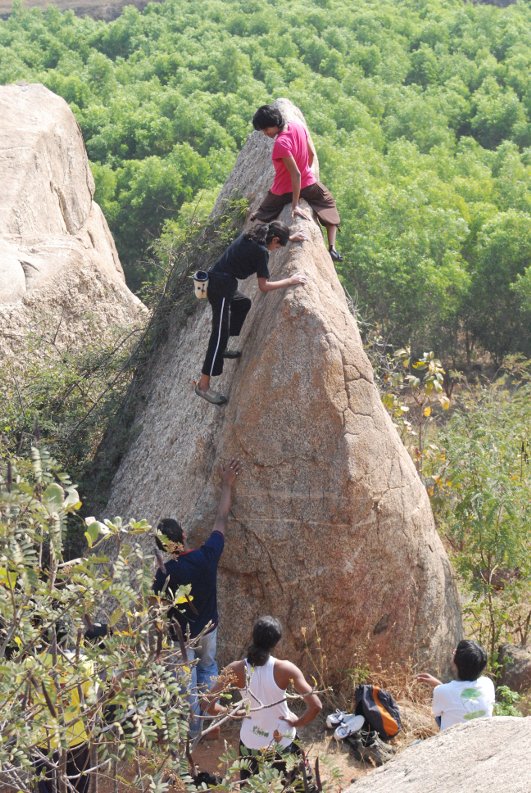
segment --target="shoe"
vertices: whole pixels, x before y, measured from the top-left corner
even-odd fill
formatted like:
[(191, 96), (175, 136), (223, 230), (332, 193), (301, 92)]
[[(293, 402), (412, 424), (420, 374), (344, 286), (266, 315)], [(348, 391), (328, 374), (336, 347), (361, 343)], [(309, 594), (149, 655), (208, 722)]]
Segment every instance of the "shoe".
[(365, 716), (349, 714), (344, 719), (342, 723), (334, 730), (334, 738), (337, 740), (343, 740), (349, 736), (361, 730), (365, 722)]
[(379, 739), (366, 746), (362, 746), (354, 752), (359, 755), (362, 762), (371, 764), (376, 767), (379, 767), (390, 760), (394, 754), (394, 750)]
[(326, 727), (329, 729), (336, 729), (344, 720), (346, 716), (352, 715), (342, 711), (336, 708), (336, 711), (328, 715), (326, 719)]
[(241, 357), (241, 351), (233, 350), (225, 350), (223, 353), (222, 357), (226, 359), (236, 359)]
[(343, 258), (341, 254), (336, 250), (334, 246), (330, 246), (329, 248), (329, 252), (331, 257), (333, 261), (338, 262), (344, 261), (343, 260)]
[(362, 730), (355, 735), (347, 738), (346, 741), (352, 748), (355, 759), (362, 763), (378, 767), (382, 765), (393, 757), (395, 753), (395, 749), (381, 739), (375, 731), (364, 731)]
[(228, 401), (226, 397), (216, 392), (211, 389), (204, 391), (200, 389), (197, 384), (195, 388), (195, 393), (199, 396), (212, 404), (219, 406), (225, 405)]

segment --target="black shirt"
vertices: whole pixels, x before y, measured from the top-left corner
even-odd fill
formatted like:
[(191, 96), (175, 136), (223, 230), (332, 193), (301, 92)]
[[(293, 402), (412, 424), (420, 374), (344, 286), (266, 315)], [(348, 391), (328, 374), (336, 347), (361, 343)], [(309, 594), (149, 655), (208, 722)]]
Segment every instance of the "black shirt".
[(260, 278), (269, 278), (270, 274), (268, 268), (269, 252), (265, 246), (247, 238), (242, 234), (229, 246), (211, 269), (214, 272), (230, 274), (239, 279), (245, 279), (255, 273)]

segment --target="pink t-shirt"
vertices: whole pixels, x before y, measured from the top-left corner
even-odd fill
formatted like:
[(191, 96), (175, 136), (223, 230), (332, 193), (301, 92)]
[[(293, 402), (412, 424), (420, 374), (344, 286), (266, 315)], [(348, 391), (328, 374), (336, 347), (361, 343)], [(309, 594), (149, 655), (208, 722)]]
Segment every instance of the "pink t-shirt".
[(282, 160), (292, 155), (301, 174), (301, 189), (315, 183), (316, 179), (310, 168), (308, 160), (309, 153), (308, 134), (304, 126), (296, 122), (290, 122), (276, 137), (272, 152), (272, 159), (275, 170), (275, 178), (270, 192), (279, 195), (292, 192), (291, 177)]

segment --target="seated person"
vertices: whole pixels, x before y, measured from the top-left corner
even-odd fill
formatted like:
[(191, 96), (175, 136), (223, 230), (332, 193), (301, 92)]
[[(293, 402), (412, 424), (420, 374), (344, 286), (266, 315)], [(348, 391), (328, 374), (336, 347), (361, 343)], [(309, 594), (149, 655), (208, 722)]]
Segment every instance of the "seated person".
[(418, 674), (417, 680), (433, 687), (432, 711), (441, 731), (455, 724), (469, 721), (476, 718), (492, 716), (495, 697), (494, 685), (490, 679), (485, 676), (480, 676), (487, 664), (487, 653), (476, 641), (463, 640), (458, 643), (453, 655), (453, 665), (457, 673), (457, 679), (445, 684), (427, 673)]
[(305, 199), (316, 214), (319, 221), (326, 229), (330, 256), (333, 261), (341, 262), (343, 258), (335, 248), (336, 235), (340, 222), (340, 218), (334, 198), (326, 186), (317, 180), (312, 170), (312, 164), (316, 156), (315, 148), (308, 132), (304, 125), (295, 121), (286, 122), (278, 108), (273, 105), (264, 105), (257, 110), (253, 117), (253, 127), (275, 141), (272, 150), (272, 161), (275, 172), (274, 182), (260, 206), (249, 218), (267, 223), (277, 218), (285, 205), (291, 203), (292, 209), (292, 217), (298, 216), (311, 219), (299, 205), (300, 198)]

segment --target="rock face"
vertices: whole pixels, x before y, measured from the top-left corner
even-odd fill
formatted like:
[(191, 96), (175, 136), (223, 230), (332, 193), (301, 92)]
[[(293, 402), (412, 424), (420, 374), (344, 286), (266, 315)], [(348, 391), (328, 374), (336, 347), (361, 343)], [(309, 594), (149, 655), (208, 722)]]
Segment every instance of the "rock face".
[[(76, 14), (82, 16), (89, 16), (95, 19), (102, 19), (106, 21), (114, 20), (121, 14), (122, 10), (125, 5), (133, 5), (139, 10), (143, 10), (147, 4), (149, 0), (136, 0), (132, 3), (127, 0), (57, 0), (52, 4), (63, 11), (68, 10), (72, 10)], [(13, 8), (13, 0), (0, 0), (0, 18), (8, 18), (12, 12)], [(26, 0), (25, 7), (32, 8), (45, 8), (50, 4), (45, 0)]]
[(531, 646), (522, 647), (506, 644), (500, 648), (499, 660), (502, 668), (501, 674), (500, 683), (509, 687), (515, 691), (525, 693), (531, 690)]
[(105, 332), (114, 325), (125, 326), (142, 318), (147, 313), (142, 304), (127, 288), (115, 245), (99, 206), (93, 200), (94, 184), (80, 130), (66, 102), (41, 85), (11, 85), (0, 87), (0, 237), (0, 354), (19, 353), (27, 333), (52, 334), (57, 344), (74, 345)]
[(384, 766), (370, 773), (346, 789), (344, 793), (387, 793), (391, 791), (415, 793), (481, 793), (494, 787), (507, 793), (528, 793), (530, 786), (529, 773), (525, 771), (526, 763), (525, 757), (531, 755), (531, 718), (496, 717), (489, 719), (478, 719), (467, 724), (457, 725), (429, 739), (409, 747)]
[[(212, 407), (193, 394), (193, 378), (199, 375), (210, 329), (210, 309), (202, 303), (180, 331), (175, 317), (166, 342), (156, 353), (141, 398), (146, 406), (137, 414), (132, 443), (114, 479), (106, 514), (149, 518), (153, 523), (164, 516), (179, 516), (194, 544), (203, 540), (210, 530), (218, 500), (220, 463), (239, 456), (246, 467), (238, 482), (219, 577), (221, 620), (218, 643), (222, 662), (240, 657), (248, 641), (253, 620), (260, 614), (273, 613), (283, 621), (286, 633), (279, 653), (310, 667), (304, 646), (308, 645), (316, 661), (324, 650), (330, 678), (336, 680), (359, 659), (405, 662), (409, 659), (445, 669), (451, 649), (460, 635), (460, 611), (451, 569), (435, 528), (426, 492), (379, 398), (355, 322), (316, 223), (298, 221), (310, 239), (273, 253), (270, 262), (273, 280), (303, 269), (308, 274), (308, 286), (260, 294), (254, 277), (240, 285), (254, 300), (239, 343), (244, 353), (239, 362), (228, 361), (215, 385), (230, 398), (226, 408)], [(245, 146), (221, 197), (244, 193), (254, 206), (271, 181), (270, 140), (254, 132)]]

